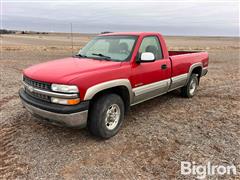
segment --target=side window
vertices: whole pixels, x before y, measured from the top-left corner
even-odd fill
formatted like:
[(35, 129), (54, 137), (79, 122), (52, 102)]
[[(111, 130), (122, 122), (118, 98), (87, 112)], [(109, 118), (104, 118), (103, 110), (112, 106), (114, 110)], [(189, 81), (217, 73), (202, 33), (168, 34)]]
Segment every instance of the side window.
[(150, 52), (154, 54), (156, 60), (164, 58), (163, 57), (162, 52), (158, 38), (155, 36), (148, 36), (143, 39), (139, 49), (139, 52), (140, 54), (146, 52)]

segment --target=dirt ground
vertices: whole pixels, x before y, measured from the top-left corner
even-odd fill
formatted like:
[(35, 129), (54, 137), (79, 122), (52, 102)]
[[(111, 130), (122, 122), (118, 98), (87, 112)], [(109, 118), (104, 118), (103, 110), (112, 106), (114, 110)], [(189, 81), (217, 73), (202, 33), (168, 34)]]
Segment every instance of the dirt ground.
[[(103, 141), (92, 136), (86, 129), (80, 130), (58, 127), (42, 123), (38, 119), (31, 116), (21, 105), (18, 95), (18, 91), (21, 86), (21, 70), (34, 64), (71, 55), (71, 45), (69, 36), (62, 34), (48, 35), (1, 35), (2, 44), (0, 66), (1, 70), (0, 127), (0, 179), (114, 179), (192, 179), (193, 177), (180, 175), (180, 161), (195, 161), (195, 163), (205, 165), (209, 160), (212, 164), (221, 165), (238, 165), (240, 170), (240, 76), (240, 49), (239, 38), (205, 37), (166, 37), (169, 49), (204, 50), (208, 51), (210, 56), (209, 73), (202, 79), (196, 96), (190, 100), (180, 97), (179, 92), (175, 91), (132, 107), (126, 118), (122, 128), (116, 136), (108, 140)], [(74, 35), (74, 48), (75, 52), (90, 39), (92, 35)], [(222, 179), (237, 178), (237, 176), (223, 176)], [(213, 175), (213, 179), (218, 178)]]

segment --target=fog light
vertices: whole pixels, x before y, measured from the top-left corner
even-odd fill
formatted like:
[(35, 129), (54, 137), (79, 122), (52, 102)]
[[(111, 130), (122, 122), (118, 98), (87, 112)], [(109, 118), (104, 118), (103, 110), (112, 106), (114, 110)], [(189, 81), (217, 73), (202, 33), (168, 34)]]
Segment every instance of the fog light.
[(79, 103), (80, 101), (80, 99), (79, 98), (75, 99), (64, 99), (52, 97), (51, 100), (52, 103), (54, 103), (66, 105), (75, 105)]

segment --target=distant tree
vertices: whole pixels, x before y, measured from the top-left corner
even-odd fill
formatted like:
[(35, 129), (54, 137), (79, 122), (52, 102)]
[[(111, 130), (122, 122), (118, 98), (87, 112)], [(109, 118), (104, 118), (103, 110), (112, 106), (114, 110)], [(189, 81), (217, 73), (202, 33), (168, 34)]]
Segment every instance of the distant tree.
[(16, 31), (4, 29), (0, 29), (0, 34), (14, 34)]
[(105, 31), (100, 33), (102, 34), (113, 33), (109, 31)]

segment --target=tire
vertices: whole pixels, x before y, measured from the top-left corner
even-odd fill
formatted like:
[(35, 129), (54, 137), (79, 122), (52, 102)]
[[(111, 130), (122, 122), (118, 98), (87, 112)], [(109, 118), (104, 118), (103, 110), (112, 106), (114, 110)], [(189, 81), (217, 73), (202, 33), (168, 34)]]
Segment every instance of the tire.
[(191, 75), (188, 81), (187, 85), (181, 88), (181, 95), (184, 97), (191, 98), (195, 95), (197, 88), (199, 84), (199, 82), (198, 78), (196, 74), (191, 74)]
[(106, 139), (112, 137), (117, 134), (122, 124), (124, 116), (124, 104), (122, 98), (116, 94), (105, 94), (107, 95), (103, 95), (96, 99), (92, 106), (91, 105), (90, 117), (88, 120), (88, 127), (91, 133), (96, 136), (99, 137)]

